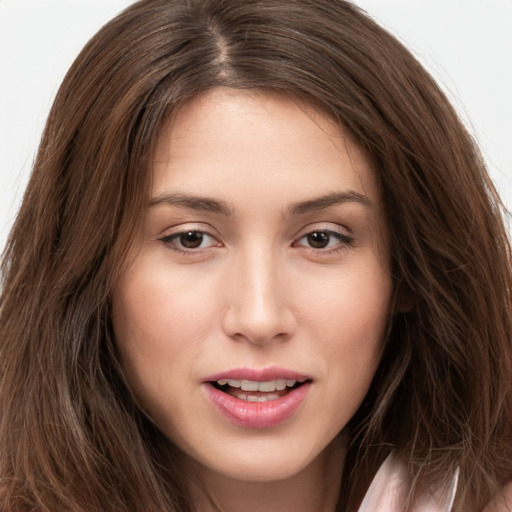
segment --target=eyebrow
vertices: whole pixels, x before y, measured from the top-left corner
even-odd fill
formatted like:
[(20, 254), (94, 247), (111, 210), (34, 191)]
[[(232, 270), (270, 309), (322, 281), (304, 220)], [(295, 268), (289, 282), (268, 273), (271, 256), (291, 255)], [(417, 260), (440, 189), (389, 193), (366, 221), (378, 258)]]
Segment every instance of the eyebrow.
[[(159, 195), (151, 200), (150, 207), (162, 204), (181, 206), (188, 209), (213, 213), (228, 216), (233, 215), (234, 210), (227, 202), (207, 197), (197, 196), (180, 193), (173, 193)], [(324, 195), (313, 199), (295, 203), (289, 206), (288, 211), (291, 215), (301, 215), (323, 210), (332, 206), (351, 202), (360, 204), (367, 208), (371, 208), (374, 204), (367, 196), (353, 191), (348, 191), (344, 192), (336, 192)]]
[(351, 202), (360, 204), (367, 208), (372, 208), (373, 202), (365, 195), (352, 191), (347, 191), (345, 192), (336, 192), (305, 201), (294, 204), (289, 207), (289, 212), (294, 215), (300, 215), (320, 211), (332, 206)]
[(195, 196), (179, 193), (172, 194), (163, 194), (152, 199), (150, 203), (150, 207), (162, 204), (181, 206), (188, 209), (208, 212), (228, 216), (233, 215), (233, 210), (225, 201), (204, 197)]

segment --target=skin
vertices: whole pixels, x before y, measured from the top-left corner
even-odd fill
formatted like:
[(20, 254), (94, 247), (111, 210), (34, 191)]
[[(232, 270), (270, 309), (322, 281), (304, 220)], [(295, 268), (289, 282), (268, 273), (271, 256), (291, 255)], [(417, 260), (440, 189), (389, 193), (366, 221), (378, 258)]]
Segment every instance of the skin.
[[(392, 291), (384, 213), (372, 165), (355, 143), (323, 115), (298, 102), (264, 93), (218, 89), (181, 107), (163, 131), (155, 154), (152, 194), (140, 243), (135, 244), (128, 268), (115, 286), (112, 299), (115, 335), (132, 392), (155, 422), (182, 449), (184, 470), (195, 476), (191, 489), (197, 510), (213, 510), (207, 495), (224, 511), (333, 511), (337, 497), (344, 451), (342, 430), (363, 401), (379, 361), (389, 317)], [(205, 391), (204, 377), (234, 368), (265, 368), (275, 365), (309, 375), (312, 383), (303, 402), (291, 417), (274, 427), (255, 429), (237, 425), (218, 412)], [(183, 244), (203, 237), (197, 247), (185, 249)], [(326, 245), (313, 247), (319, 236)]]
[(501, 492), (496, 496), (493, 499), (483, 510), (482, 512), (512, 512), (512, 481), (509, 481), (503, 488)]

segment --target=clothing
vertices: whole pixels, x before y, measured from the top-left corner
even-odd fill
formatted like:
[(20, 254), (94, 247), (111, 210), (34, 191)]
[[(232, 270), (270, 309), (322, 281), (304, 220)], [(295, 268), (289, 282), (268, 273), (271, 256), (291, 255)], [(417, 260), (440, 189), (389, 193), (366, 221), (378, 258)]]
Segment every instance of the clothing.
[[(380, 467), (371, 484), (360, 507), (357, 512), (404, 512), (404, 506), (410, 487), (409, 479), (405, 466), (394, 453), (391, 453)], [(449, 485), (445, 488), (432, 493), (425, 492), (414, 499), (412, 505), (408, 508), (408, 512), (451, 512), (458, 484), (458, 471), (456, 471)]]

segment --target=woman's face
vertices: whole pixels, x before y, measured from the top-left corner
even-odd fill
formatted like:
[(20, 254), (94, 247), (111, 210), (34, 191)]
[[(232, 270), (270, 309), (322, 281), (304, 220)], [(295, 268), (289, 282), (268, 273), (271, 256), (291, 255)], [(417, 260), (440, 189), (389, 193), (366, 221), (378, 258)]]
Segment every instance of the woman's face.
[(130, 265), (113, 292), (113, 319), (117, 343), (133, 393), (159, 426), (203, 472), (259, 482), (286, 478), (305, 470), (328, 453), (330, 444), (355, 413), (367, 391), (379, 361), (390, 308), (391, 284), (383, 207), (370, 163), (358, 147), (324, 116), (299, 103), (265, 93), (221, 89), (183, 105), (161, 135), (155, 157), (152, 195), (141, 243), (134, 248)]

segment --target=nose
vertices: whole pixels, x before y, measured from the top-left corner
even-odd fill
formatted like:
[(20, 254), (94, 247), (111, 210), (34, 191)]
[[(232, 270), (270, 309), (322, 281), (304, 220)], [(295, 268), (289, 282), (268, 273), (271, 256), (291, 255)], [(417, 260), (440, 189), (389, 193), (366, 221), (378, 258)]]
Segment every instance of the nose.
[(277, 256), (270, 251), (262, 249), (245, 252), (232, 262), (224, 291), (227, 302), (226, 312), (223, 319), (223, 331), (233, 339), (246, 340), (254, 344), (265, 344), (272, 341), (285, 340), (292, 336), (296, 327), (296, 318), (291, 307), (291, 292), (287, 286), (283, 266)]

